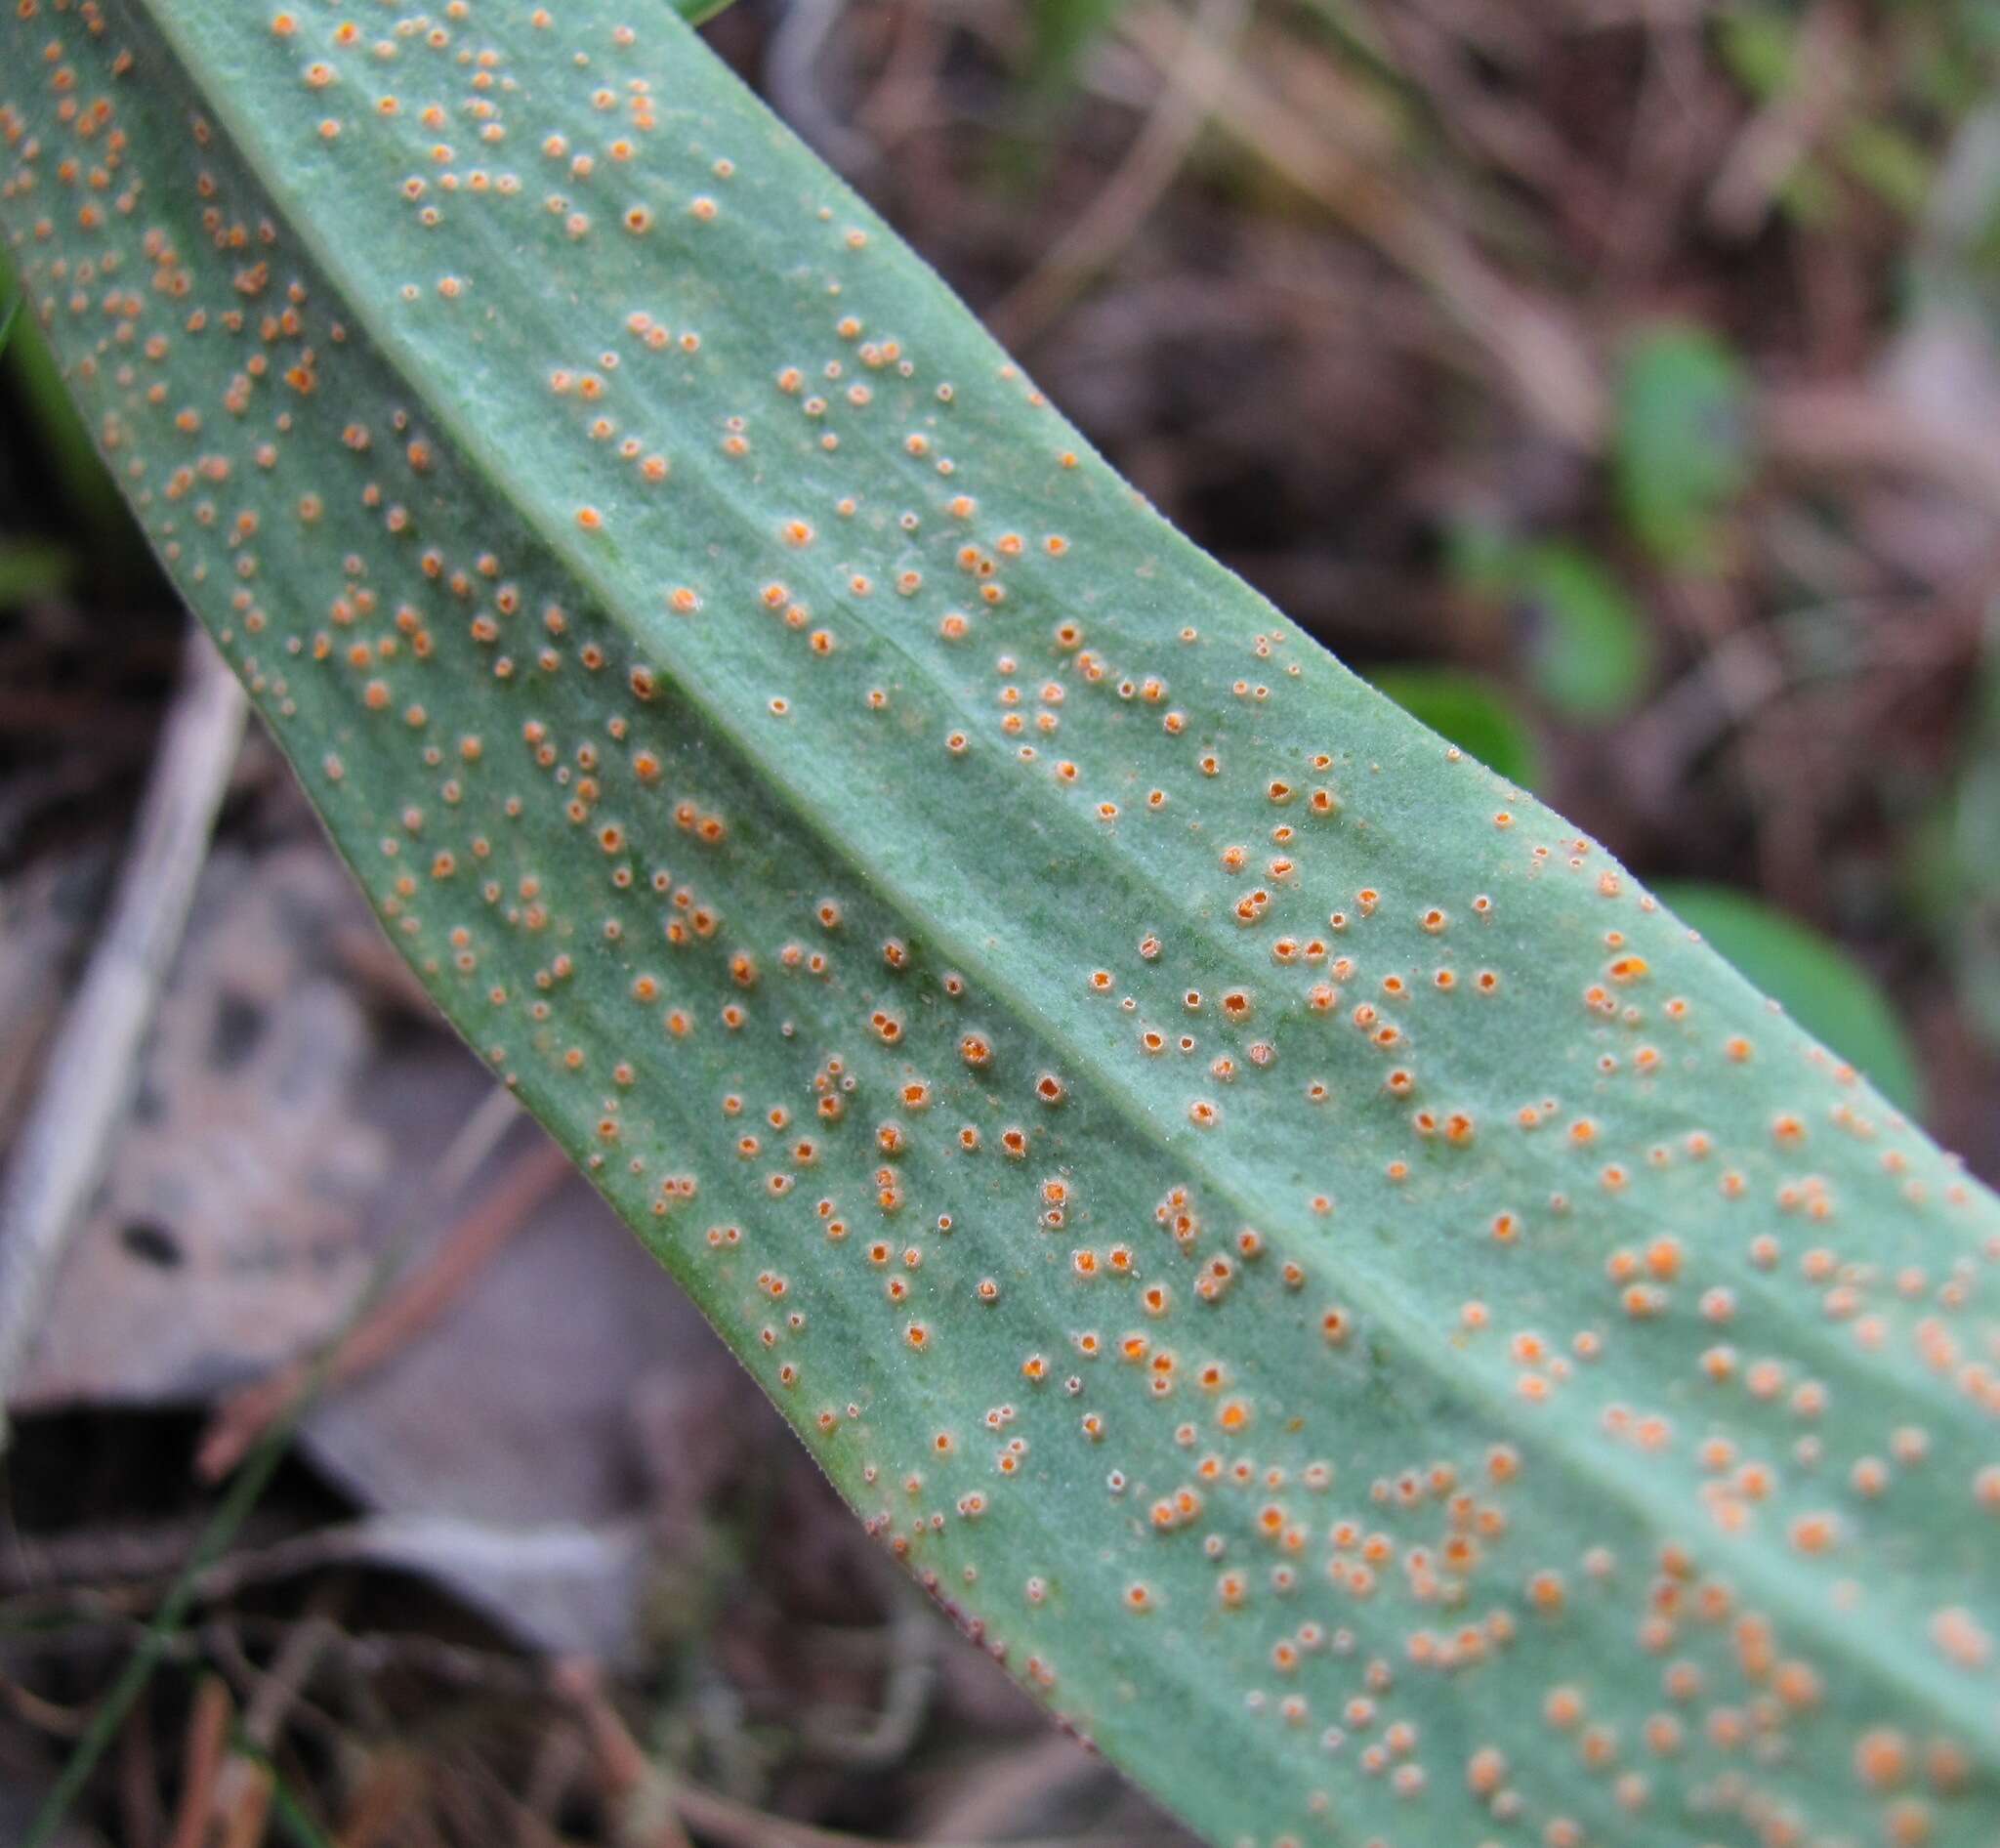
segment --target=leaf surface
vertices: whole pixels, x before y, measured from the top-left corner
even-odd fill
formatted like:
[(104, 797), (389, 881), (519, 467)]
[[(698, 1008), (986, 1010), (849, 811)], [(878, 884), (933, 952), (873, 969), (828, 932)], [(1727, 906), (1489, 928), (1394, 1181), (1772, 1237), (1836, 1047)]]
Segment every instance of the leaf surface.
[(230, 0), (27, 2), (0, 20), (0, 227), (34, 312), (153, 543), (252, 691), (395, 940), (465, 1035), (550, 1126), (726, 1335), (865, 1520), (974, 1636), (1136, 1777), (1221, 1842), (1990, 1842), (1997, 1827), (1994, 1200), (1672, 920), (1603, 851), (1370, 691), (1144, 508), (908, 251), (658, 5), (273, 10)]

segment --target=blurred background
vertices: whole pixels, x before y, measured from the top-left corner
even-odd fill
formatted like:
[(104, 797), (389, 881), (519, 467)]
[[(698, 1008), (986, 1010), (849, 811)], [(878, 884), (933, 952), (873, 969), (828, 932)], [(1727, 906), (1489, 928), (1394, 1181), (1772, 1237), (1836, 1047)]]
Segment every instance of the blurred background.
[[(1396, 700), (1577, 820), (1989, 1181), (2000, 1163), (2000, 0), (737, 0), (708, 39), (928, 257), (1158, 508)], [(107, 1182), (58, 1283), (0, 1476), (0, 1844), (23, 1839), (64, 1776), (62, 1840), (174, 1848), (209, 1843), (641, 1845), (1164, 1839), (1166, 1827), (896, 1581), (693, 1313), (487, 1086), (394, 963), (266, 739), (244, 740)], [(0, 357), (0, 1139), (33, 1099), (121, 861), (177, 677), (185, 624), (25, 328)], [(331, 1339), (296, 1422), (281, 1412)]]

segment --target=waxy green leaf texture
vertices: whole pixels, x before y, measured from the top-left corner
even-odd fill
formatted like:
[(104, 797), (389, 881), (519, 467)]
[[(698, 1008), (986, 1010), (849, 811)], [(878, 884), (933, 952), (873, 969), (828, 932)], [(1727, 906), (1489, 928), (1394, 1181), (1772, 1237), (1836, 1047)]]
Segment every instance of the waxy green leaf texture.
[(658, 4), (11, 0), (0, 22), (0, 229), (34, 314), (161, 557), (244, 678), (388, 927), (446, 1014), (566, 1146), (741, 1355), (862, 1518), (982, 1646), (1161, 1798), (1222, 1843), (1990, 1844), (2000, 1832), (2000, 1392), (1997, 1202), (1697, 943), (1597, 846), (1369, 691), (1146, 510), (914, 258)]

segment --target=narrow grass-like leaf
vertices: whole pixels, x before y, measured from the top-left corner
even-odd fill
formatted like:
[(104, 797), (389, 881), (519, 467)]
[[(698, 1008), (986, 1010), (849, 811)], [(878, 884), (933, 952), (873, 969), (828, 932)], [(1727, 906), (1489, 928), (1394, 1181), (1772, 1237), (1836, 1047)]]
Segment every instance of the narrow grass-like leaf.
[(892, 234), (659, 7), (268, 8), (234, 0), (27, 0), (0, 21), (0, 228), (71, 384), (160, 553), (255, 694), (383, 918), (444, 1011), (570, 1150), (741, 1354), (869, 1525), (985, 1648), (1219, 1842), (1990, 1842), (1997, 1828), (1995, 1201), (1685, 931), (1597, 847), (1366, 689), (1144, 508)]
[(76, 559), (72, 553), (63, 547), (34, 541), (11, 542), (0, 541), (0, 611), (9, 611), (34, 598), (54, 595), (65, 588), (75, 572)]

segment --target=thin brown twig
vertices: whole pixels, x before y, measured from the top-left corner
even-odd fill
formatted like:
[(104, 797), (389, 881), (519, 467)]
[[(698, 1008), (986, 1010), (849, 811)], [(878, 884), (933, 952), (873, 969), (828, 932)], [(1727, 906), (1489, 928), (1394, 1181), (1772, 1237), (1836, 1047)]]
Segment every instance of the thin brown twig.
[(225, 1759), (232, 1704), (226, 1682), (212, 1674), (203, 1676), (197, 1687), (184, 1745), (182, 1788), (168, 1848), (201, 1848), (207, 1837), (219, 1775)]
[(336, 1839), (336, 1848), (375, 1848), (397, 1841), (400, 1826), (416, 1808), (423, 1794), (425, 1774), (418, 1760), (406, 1750), (391, 1747), (371, 1753), (351, 1795)]
[[(31, 1615), (39, 1603), (68, 1587), (84, 1586), (101, 1595), (115, 1588), (141, 1587), (170, 1578), (183, 1567), (201, 1532), (200, 1521), (174, 1517), (155, 1523), (139, 1522), (45, 1534), (11, 1533), (0, 1555), (0, 1597), (7, 1612), (18, 1617)], [(269, 1520), (246, 1524), (239, 1542), (255, 1552), (290, 1535), (293, 1529)]]
[[(433, 1258), (351, 1330), (326, 1363), (321, 1383), (329, 1388), (348, 1383), (396, 1353), (443, 1313), (570, 1171), (569, 1159), (556, 1144), (545, 1140), (516, 1158), (490, 1190), (452, 1227)], [(227, 1474), (302, 1390), (312, 1371), (310, 1362), (294, 1362), (226, 1397), (216, 1411), (197, 1449), (196, 1471), (210, 1481)]]
[[(366, 1679), (394, 1672), (417, 1675), (453, 1689), (469, 1689), (529, 1702), (547, 1696), (546, 1671), (511, 1653), (449, 1642), (421, 1632), (335, 1632), (327, 1641), (327, 1659), (351, 1676)], [(80, 1601), (75, 1621), (1, 1637), (0, 1650), (7, 1659), (32, 1659), (136, 1641), (147, 1633), (144, 1621)], [(212, 1659), (231, 1664), (240, 1659), (246, 1643), (279, 1649), (293, 1627), (290, 1619), (237, 1615), (175, 1633), (161, 1649), (162, 1659), (184, 1664)], [(6, 1674), (0, 1672), (0, 1697), (24, 1699), (44, 1718), (32, 1722), (59, 1736), (73, 1737), (85, 1723), (83, 1713), (37, 1699)]]
[(0, 1701), (30, 1726), (53, 1737), (73, 1741), (81, 1735), (87, 1723), (87, 1710), (64, 1705), (41, 1696), (8, 1674), (0, 1673)]
[(152, 1715), (146, 1703), (136, 1703), (121, 1729), (118, 1748), (117, 1794), (124, 1848), (159, 1848), (165, 1829), (152, 1725)]
[(197, 878), (240, 742), (248, 703), (238, 683), (200, 629), (189, 629), (183, 671), (104, 931), (60, 1030), (40, 1095), (20, 1133), (0, 1196), (0, 1449), (6, 1446), (5, 1401), (37, 1332), (47, 1291), (106, 1161), (112, 1139), (131, 1097), (139, 1051), (184, 932)]
[(225, 1821), (225, 1841), (261, 1841), (271, 1802), (272, 1779), (268, 1758), (317, 1663), (337, 1633), (332, 1622), (319, 1611), (290, 1628), (269, 1670), (259, 1672), (240, 1729), (244, 1740), (257, 1755), (240, 1748), (232, 1750), (217, 1778), (212, 1812)]

